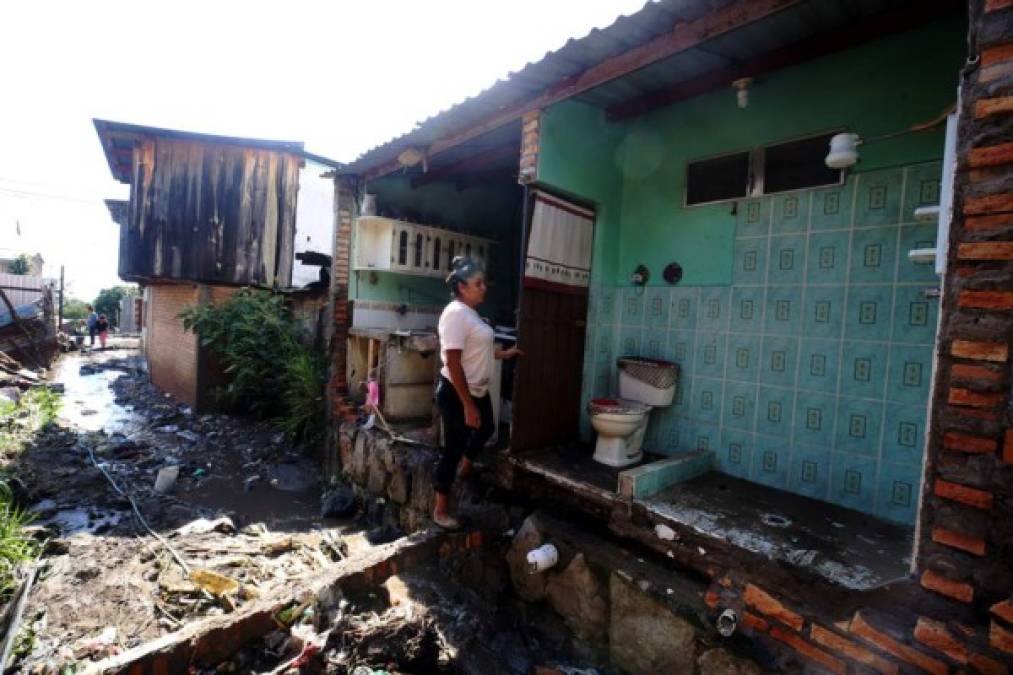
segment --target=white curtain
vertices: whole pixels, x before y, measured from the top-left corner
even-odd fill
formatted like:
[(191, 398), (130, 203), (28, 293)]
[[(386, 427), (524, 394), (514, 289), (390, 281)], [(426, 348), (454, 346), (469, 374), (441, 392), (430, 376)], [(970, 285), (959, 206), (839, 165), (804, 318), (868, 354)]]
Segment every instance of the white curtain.
[(594, 224), (594, 212), (542, 192), (536, 193), (525, 266), (525, 285), (543, 287), (566, 292), (586, 292), (589, 284)]

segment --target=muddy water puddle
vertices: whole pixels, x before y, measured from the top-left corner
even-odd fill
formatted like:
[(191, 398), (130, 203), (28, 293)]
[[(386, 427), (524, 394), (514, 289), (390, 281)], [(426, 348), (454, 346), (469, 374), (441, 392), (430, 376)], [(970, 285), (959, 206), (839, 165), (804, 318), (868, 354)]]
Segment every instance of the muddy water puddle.
[[(55, 381), (64, 386), (64, 397), (59, 416), (60, 420), (69, 426), (91, 432), (128, 433), (141, 427), (143, 419), (133, 411), (133, 407), (117, 404), (111, 385), (125, 373), (119, 370), (103, 370), (82, 374), (82, 368), (87, 362), (78, 355), (68, 355), (59, 362), (55, 374)], [(105, 361), (112, 357), (103, 354)]]

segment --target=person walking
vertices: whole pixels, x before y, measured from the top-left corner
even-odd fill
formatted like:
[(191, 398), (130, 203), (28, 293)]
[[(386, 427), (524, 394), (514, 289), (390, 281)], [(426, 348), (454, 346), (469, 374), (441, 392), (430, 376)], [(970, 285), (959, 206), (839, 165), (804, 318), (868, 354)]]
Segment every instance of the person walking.
[(433, 521), (444, 529), (460, 528), (459, 520), (450, 514), (449, 498), (456, 476), (466, 477), (472, 471), (472, 463), (494, 431), (493, 407), (489, 391), (494, 359), (510, 359), (523, 354), (518, 348), (500, 350), (495, 347), (493, 329), (481, 319), (476, 309), (484, 300), (487, 288), (484, 272), (476, 262), (467, 257), (454, 257), (452, 271), (446, 280), (453, 298), (443, 311), (438, 322), (438, 329), (442, 367), (436, 390), (436, 400), (443, 422), (443, 442), (441, 456), (435, 470), (434, 486), (436, 492)]
[(105, 350), (107, 344), (109, 325), (106, 314), (100, 315), (96, 324), (96, 330), (98, 333), (101, 349)]
[(94, 347), (97, 328), (96, 328), (99, 317), (92, 305), (87, 305), (86, 308), (89, 313), (86, 320), (87, 324), (89, 339), (89, 343), (91, 347)]

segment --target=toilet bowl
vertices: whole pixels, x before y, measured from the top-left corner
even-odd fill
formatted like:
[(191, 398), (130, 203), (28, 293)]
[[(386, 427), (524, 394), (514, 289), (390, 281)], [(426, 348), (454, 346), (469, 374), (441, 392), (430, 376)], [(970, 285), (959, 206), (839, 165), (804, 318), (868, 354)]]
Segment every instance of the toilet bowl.
[(642, 444), (648, 425), (651, 408), (669, 406), (673, 399), (678, 373), (677, 365), (669, 362), (631, 357), (623, 357), (618, 360), (619, 372), (619, 398), (611, 399), (602, 398), (589, 401), (588, 408), (591, 425), (598, 435), (593, 460), (614, 467), (623, 467), (639, 462), (642, 458)]

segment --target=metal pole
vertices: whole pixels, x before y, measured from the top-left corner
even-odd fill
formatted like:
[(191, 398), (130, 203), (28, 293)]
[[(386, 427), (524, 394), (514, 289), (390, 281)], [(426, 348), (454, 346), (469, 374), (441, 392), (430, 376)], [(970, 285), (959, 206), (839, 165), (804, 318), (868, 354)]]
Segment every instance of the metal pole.
[(58, 322), (57, 331), (62, 330), (64, 306), (64, 266), (61, 264), (60, 284), (60, 288), (58, 316)]

